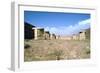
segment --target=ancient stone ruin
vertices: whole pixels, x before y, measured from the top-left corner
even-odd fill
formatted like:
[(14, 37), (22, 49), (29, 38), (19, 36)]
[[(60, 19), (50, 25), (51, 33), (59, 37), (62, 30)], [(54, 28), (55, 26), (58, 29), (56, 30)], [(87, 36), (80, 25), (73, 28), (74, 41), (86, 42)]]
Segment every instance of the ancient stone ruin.
[(25, 33), (24, 36), (25, 39), (31, 39), (38, 40), (36, 39), (41, 40), (51, 40), (56, 39), (69, 40), (83, 40), (90, 39), (90, 29), (86, 29), (82, 31), (77, 34), (73, 34), (72, 36), (66, 36), (64, 37), (59, 35), (53, 34), (52, 35), (49, 31), (45, 31), (44, 28), (37, 27), (30, 24), (26, 22), (24, 22), (24, 30), (25, 28), (24, 33)]

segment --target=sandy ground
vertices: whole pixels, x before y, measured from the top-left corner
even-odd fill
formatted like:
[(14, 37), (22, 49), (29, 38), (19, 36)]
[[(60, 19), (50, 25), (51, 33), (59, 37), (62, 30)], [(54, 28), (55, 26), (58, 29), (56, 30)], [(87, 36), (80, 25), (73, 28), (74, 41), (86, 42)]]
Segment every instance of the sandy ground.
[(90, 58), (90, 44), (89, 40), (82, 41), (72, 40), (61, 40), (57, 39), (59, 40), (25, 40), (24, 45), (24, 61), (40, 61), (55, 60), (63, 60), (78, 59), (85, 59)]

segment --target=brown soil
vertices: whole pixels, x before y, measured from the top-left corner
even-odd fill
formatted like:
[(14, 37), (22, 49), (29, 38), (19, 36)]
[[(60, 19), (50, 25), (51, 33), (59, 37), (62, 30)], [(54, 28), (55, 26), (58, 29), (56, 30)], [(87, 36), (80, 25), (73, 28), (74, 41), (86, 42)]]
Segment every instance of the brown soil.
[(90, 58), (90, 44), (89, 40), (82, 41), (76, 40), (61, 40), (57, 39), (59, 40), (25, 40), (24, 45), (24, 61), (40, 61), (55, 60), (63, 60), (78, 59), (85, 59)]

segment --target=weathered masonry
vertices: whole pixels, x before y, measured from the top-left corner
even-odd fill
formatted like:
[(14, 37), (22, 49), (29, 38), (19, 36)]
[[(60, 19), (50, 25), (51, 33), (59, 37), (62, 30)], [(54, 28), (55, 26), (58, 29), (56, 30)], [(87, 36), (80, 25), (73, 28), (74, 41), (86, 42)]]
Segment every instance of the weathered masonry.
[(33, 28), (32, 29), (34, 33), (34, 38), (32, 39), (38, 40), (36, 39), (41, 40), (51, 40), (49, 39), (53, 40), (51, 39), (56, 39), (56, 35), (54, 34), (50, 34), (50, 32), (48, 31), (44, 31), (44, 28), (40, 28), (37, 27)]
[(50, 38), (50, 32), (49, 31), (45, 31), (44, 34), (44, 38), (45, 40), (49, 40)]
[(86, 32), (84, 30), (83, 32), (79, 32), (79, 40), (85, 40), (86, 38)]
[(80, 32), (80, 40), (90, 40), (90, 29), (87, 29), (82, 32)]
[(86, 33), (86, 39), (89, 39), (90, 41), (90, 36), (91, 32), (90, 34), (90, 29), (87, 29), (85, 35)]
[(39, 40), (44, 39), (44, 28), (32, 28), (32, 30), (34, 34), (33, 33), (34, 38), (32, 38), (36, 40), (37, 39), (41, 39)]
[(55, 34), (51, 34), (50, 37), (50, 39), (56, 39), (56, 35)]
[(26, 22), (24, 22), (24, 39), (28, 39), (41, 40), (45, 40), (43, 39), (47, 40), (52, 39), (56, 39), (56, 35), (54, 34), (50, 34), (50, 32), (48, 31), (44, 31), (44, 28), (37, 27), (30, 24)]
[(24, 22), (24, 39), (30, 39), (34, 38), (34, 32), (32, 30), (33, 27), (36, 27), (26, 22)]
[(87, 30), (84, 30), (75, 35), (73, 35), (73, 40), (89, 40), (90, 38), (90, 29), (85, 29)]

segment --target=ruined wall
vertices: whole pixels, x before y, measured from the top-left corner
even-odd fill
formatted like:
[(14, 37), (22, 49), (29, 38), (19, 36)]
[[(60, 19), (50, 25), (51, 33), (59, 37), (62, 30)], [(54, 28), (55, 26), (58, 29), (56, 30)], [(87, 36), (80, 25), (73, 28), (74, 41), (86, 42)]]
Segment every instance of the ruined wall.
[(32, 29), (34, 33), (33, 35), (35, 40), (37, 39), (40, 40), (44, 39), (44, 29), (42, 28), (32, 28)]
[(45, 31), (44, 34), (44, 39), (46, 40), (50, 39), (50, 35), (49, 31)]
[(86, 38), (86, 32), (84, 31), (82, 32), (80, 32), (79, 35), (79, 40), (85, 40)]
[(30, 39), (34, 38), (34, 32), (32, 30), (33, 27), (36, 27), (26, 22), (24, 22), (24, 39)]
[(37, 29), (37, 38), (41, 40), (42, 39), (44, 39), (44, 29), (42, 27), (41, 29)]
[(90, 34), (90, 29), (87, 29), (86, 32), (86, 39), (89, 40), (90, 40), (90, 36), (91, 32)]
[(56, 35), (54, 34), (50, 34), (50, 39), (53, 40), (51, 39), (56, 39)]

